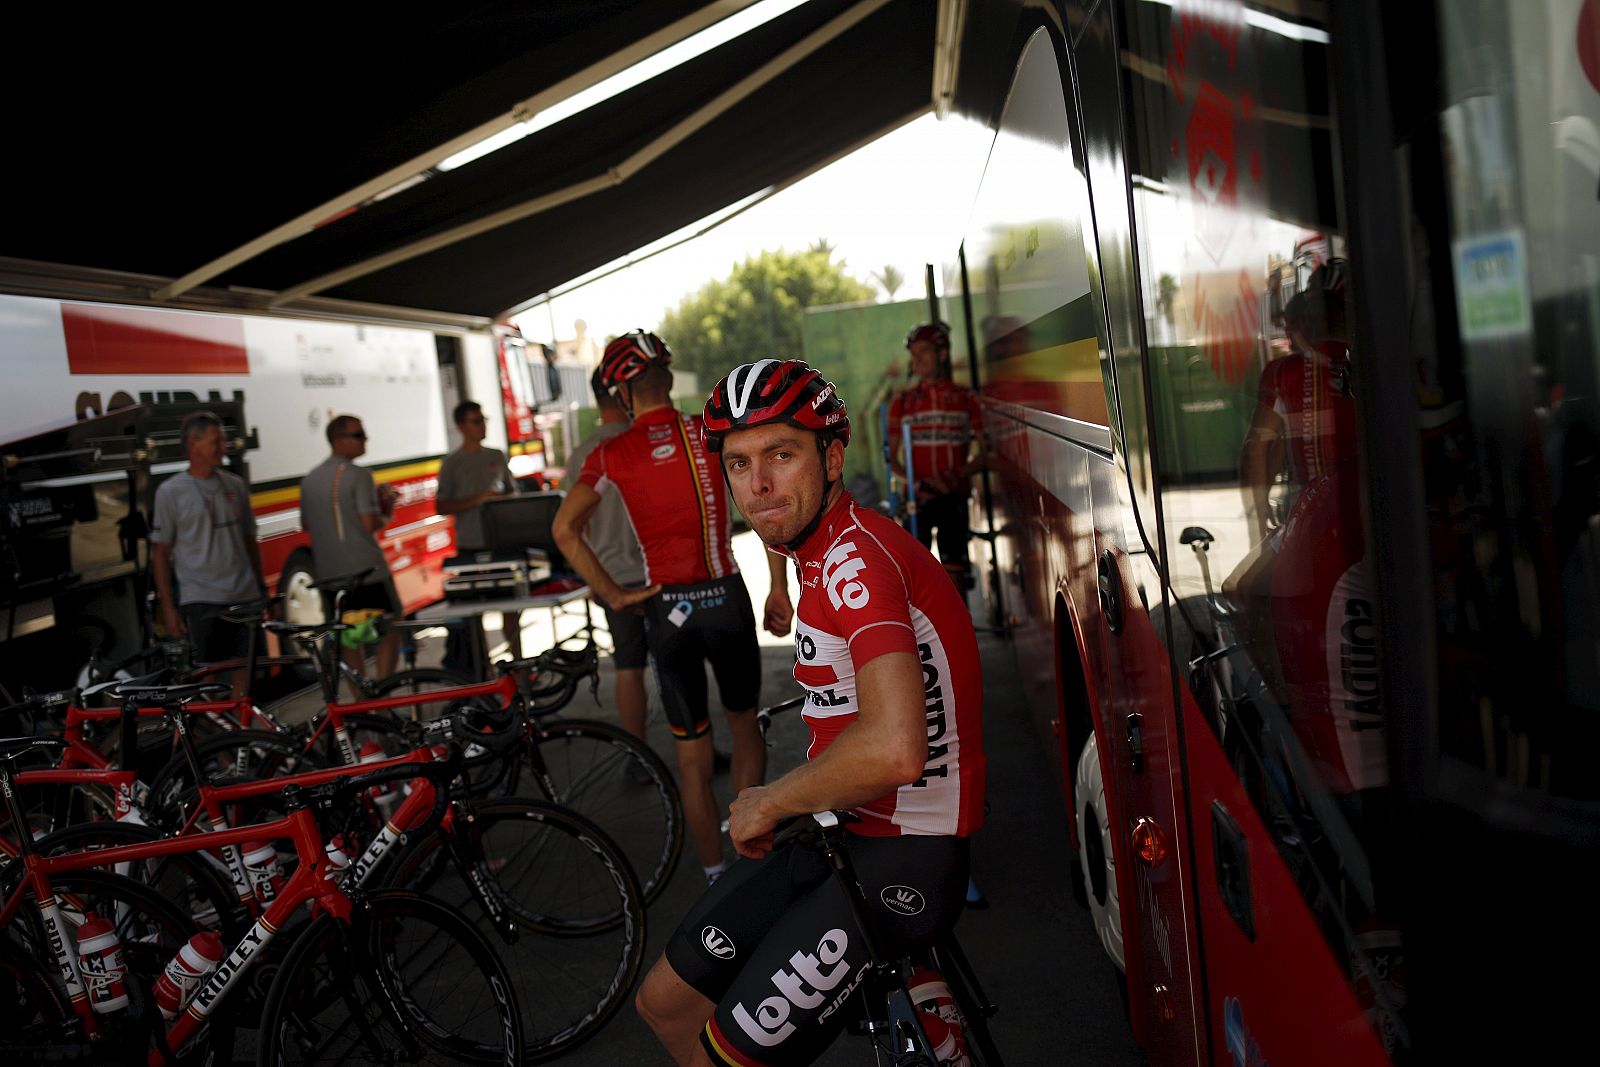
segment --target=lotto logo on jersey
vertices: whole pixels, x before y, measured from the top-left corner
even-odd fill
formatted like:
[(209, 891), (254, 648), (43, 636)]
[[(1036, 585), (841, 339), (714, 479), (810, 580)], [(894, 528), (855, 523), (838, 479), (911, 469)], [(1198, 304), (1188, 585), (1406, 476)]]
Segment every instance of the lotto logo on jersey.
[(840, 542), (831, 549), (824, 560), (822, 570), (823, 583), (832, 604), (836, 610), (847, 606), (853, 609), (858, 609), (866, 605), (870, 598), (869, 590), (859, 576), (866, 566), (865, 562), (856, 554), (857, 548), (854, 542)]

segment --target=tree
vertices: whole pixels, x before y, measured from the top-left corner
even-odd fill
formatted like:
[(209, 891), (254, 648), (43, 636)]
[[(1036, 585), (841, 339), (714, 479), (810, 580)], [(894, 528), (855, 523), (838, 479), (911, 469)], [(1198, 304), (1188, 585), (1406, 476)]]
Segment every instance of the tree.
[(828, 251), (813, 247), (805, 252), (764, 251), (737, 264), (726, 279), (711, 281), (664, 314), (658, 332), (674, 352), (674, 367), (698, 373), (702, 387), (707, 389), (736, 365), (765, 357), (799, 357), (802, 353), (801, 326), (803, 311), (808, 307), (871, 300), (874, 292), (867, 284), (845, 272)]
[(880, 285), (884, 290), (888, 300), (893, 301), (897, 290), (904, 284), (905, 276), (893, 264), (886, 264), (881, 270), (871, 275)]

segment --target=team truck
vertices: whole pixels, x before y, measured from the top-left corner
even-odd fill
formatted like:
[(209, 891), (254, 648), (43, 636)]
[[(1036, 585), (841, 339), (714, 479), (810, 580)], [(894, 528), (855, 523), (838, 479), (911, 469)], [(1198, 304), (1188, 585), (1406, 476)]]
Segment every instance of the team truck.
[[(300, 520), (300, 479), (328, 454), (328, 421), (345, 412), (362, 418), (370, 440), (362, 464), (397, 496), (393, 521), (378, 535), (407, 613), (442, 598), (441, 562), (454, 554), (453, 523), (436, 513), (434, 498), (440, 460), (459, 440), (449, 413), (462, 398), (476, 398), (490, 415), (490, 445), (504, 449), (519, 480), (542, 486), (546, 450), (533, 414), (552, 384), (536, 389), (523, 338), (514, 326), (497, 324), (486, 330), (179, 310), (0, 295), (0, 353), (17, 372), (0, 398), (0, 440), (41, 442), (117, 412), (215, 404), (243, 413), (236, 442), (248, 443), (251, 498), (268, 590), (284, 596), (287, 618), (310, 622), (322, 615), (309, 541)], [(148, 516), (159, 483), (187, 466), (179, 446), (150, 450), (139, 477), (130, 478), (127, 463), (80, 462), (68, 477), (72, 484), (98, 486), (93, 504), (64, 526), (80, 542), (90, 529), (138, 530), (124, 521), (130, 514)], [(5, 591), (8, 610), (43, 627), (75, 619), (87, 586), (110, 585), (113, 593), (92, 598), (96, 606), (118, 617), (105, 619), (123, 646), (142, 630), (139, 620), (106, 605), (133, 603), (122, 585), (142, 583), (142, 554), (125, 546), (129, 566), (58, 575), (55, 585), (75, 588), (75, 606), (57, 605), (19, 585)], [(236, 448), (228, 463), (235, 469), (243, 454)], [(86, 558), (95, 554), (79, 548), (67, 555)], [(51, 656), (80, 654), (58, 649)]]

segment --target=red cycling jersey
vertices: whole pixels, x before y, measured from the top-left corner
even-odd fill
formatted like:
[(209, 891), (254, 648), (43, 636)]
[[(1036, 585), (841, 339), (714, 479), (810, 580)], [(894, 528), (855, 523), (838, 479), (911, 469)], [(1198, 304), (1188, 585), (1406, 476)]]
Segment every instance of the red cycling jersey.
[(921, 380), (892, 401), (889, 409), (888, 428), (891, 441), (902, 441), (902, 423), (909, 421), (911, 428), (910, 474), (918, 482), (958, 470), (966, 463), (976, 427), (981, 426), (981, 410), (972, 391), (947, 379)]
[(1284, 420), (1287, 451), (1295, 482), (1302, 486), (1344, 461), (1356, 458), (1356, 408), (1348, 387), (1349, 363), (1343, 352), (1308, 356), (1298, 352), (1269, 362), (1262, 371), (1258, 388), (1258, 403), (1274, 410)]
[(603, 494), (612, 486), (618, 490), (641, 544), (647, 584), (690, 585), (738, 572), (730, 549), (731, 522), (726, 483), (702, 444), (699, 417), (687, 416), (668, 406), (640, 413), (628, 430), (598, 445), (584, 463), (578, 480)]
[(807, 758), (818, 757), (858, 715), (856, 680), (860, 668), (882, 654), (904, 651), (917, 656), (922, 664), (929, 754), (920, 780), (853, 810), (863, 819), (851, 828), (871, 836), (920, 835), (968, 836), (982, 824), (986, 765), (981, 735), (982, 683), (976, 638), (966, 606), (944, 570), (924, 548), (889, 518), (857, 507), (847, 492), (829, 508), (820, 526), (794, 555), (800, 570), (801, 593), (797, 609), (795, 679), (809, 692), (804, 717), (812, 733)]

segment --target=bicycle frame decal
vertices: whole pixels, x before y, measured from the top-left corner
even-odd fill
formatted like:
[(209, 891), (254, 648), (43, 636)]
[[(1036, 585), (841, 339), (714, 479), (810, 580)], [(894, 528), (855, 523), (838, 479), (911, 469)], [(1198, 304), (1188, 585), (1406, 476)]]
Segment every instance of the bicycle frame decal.
[(68, 946), (67, 924), (58, 901), (53, 895), (37, 904), (37, 909), (43, 920), (49, 943), (49, 949), (56, 962), (58, 970), (71, 1002), (76, 1006), (86, 998), (86, 990), (80, 979), (75, 953)]
[(336, 718), (334, 725), (334, 736), (342, 757), (347, 765), (356, 765), (359, 761), (359, 757), (353, 745), (347, 729), (342, 720)]
[(844, 988), (818, 1017), (818, 1023), (825, 1021), (835, 1012), (844, 1006), (851, 994), (855, 992), (866, 978), (872, 967), (871, 961), (863, 963), (860, 969), (846, 984)]
[(263, 915), (212, 975), (205, 985), (196, 993), (187, 1010), (197, 1025), (203, 1022), (257, 952), (276, 936), (277, 930)]
[(347, 876), (355, 885), (362, 885), (366, 878), (392, 847), (404, 841), (404, 832), (400, 830), (393, 819), (387, 821), (381, 830), (373, 839), (350, 870)]
[[(219, 848), (223, 856), (223, 862), (240, 903), (248, 902), (254, 900), (254, 891), (244, 866), (240, 847), (233, 845), (224, 845)], [(211, 818), (210, 833), (223, 833), (231, 828), (220, 814), (214, 813)]]

